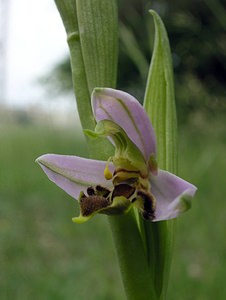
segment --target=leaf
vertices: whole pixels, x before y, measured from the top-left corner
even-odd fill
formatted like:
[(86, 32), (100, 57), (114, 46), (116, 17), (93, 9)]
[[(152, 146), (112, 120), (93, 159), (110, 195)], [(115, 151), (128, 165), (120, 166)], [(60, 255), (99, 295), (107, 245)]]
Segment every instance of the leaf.
[(158, 161), (160, 168), (176, 173), (177, 171), (177, 123), (175, 102), (174, 89), (173, 76), (172, 61), (169, 43), (166, 30), (162, 21), (155, 11), (150, 11), (154, 17), (155, 29), (155, 37), (153, 54), (149, 72), (144, 101), (144, 107), (148, 114), (152, 122), (157, 137)]
[[(156, 133), (157, 143), (158, 163), (160, 168), (175, 173), (177, 172), (177, 123), (174, 91), (173, 74), (172, 61), (169, 43), (167, 33), (163, 23), (157, 13), (151, 10), (150, 12), (154, 18), (155, 32), (154, 48), (146, 88), (144, 102), (144, 106), (151, 120)], [(165, 299), (169, 277), (174, 241), (174, 233), (175, 221), (164, 221), (155, 223), (145, 223), (146, 240), (147, 240), (150, 263), (152, 269), (155, 275), (155, 285), (159, 299)]]

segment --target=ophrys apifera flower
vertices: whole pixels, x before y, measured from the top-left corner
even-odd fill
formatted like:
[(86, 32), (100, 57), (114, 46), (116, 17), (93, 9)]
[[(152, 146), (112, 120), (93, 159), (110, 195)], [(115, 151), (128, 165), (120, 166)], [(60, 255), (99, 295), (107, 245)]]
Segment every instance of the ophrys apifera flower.
[(171, 173), (158, 169), (157, 163), (156, 142), (154, 130), (148, 117), (144, 109), (136, 99), (125, 92), (108, 88), (96, 88), (92, 94), (92, 103), (93, 113), (97, 123), (95, 131), (86, 130), (86, 134), (94, 138), (108, 138), (115, 147), (115, 153), (106, 161), (102, 161), (66, 155), (48, 154), (39, 157), (37, 161), (49, 178), (52, 181), (74, 198), (78, 199), (80, 207), (80, 216), (72, 219), (76, 222), (80, 223), (89, 219), (97, 213), (101, 213), (109, 215), (123, 214), (133, 208), (137, 209), (145, 219), (152, 221), (157, 221), (171, 219), (176, 217), (191, 207), (191, 200), (197, 190), (195, 186)]

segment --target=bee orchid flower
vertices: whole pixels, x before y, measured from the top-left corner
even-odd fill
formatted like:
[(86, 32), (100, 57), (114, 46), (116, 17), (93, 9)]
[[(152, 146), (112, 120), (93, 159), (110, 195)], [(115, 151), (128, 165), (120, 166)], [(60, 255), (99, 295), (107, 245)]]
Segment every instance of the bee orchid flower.
[(85, 222), (98, 213), (110, 215), (124, 214), (133, 208), (138, 210), (146, 220), (154, 221), (168, 220), (176, 217), (190, 208), (192, 198), (197, 190), (195, 186), (171, 173), (157, 168), (156, 138), (153, 127), (142, 105), (132, 96), (122, 91), (108, 88), (95, 88), (92, 94), (92, 110), (97, 123), (95, 131), (85, 130), (87, 135), (94, 138), (108, 138), (115, 148), (115, 153), (106, 161), (96, 160), (67, 155), (49, 154), (43, 155), (36, 160), (40, 165), (50, 180), (78, 201), (80, 206), (80, 215), (72, 220), (78, 223)]

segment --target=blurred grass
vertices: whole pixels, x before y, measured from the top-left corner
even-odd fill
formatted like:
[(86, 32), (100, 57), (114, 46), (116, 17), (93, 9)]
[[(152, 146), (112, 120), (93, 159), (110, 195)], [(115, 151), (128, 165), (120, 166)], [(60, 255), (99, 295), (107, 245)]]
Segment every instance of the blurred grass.
[(226, 299), (226, 287), (225, 283), (226, 273), (226, 188), (226, 134), (225, 119), (219, 118), (204, 121), (197, 115), (193, 120), (192, 126), (185, 128), (180, 131), (180, 175), (198, 186), (198, 192), (194, 202), (192, 210), (178, 220), (176, 243), (172, 272), (171, 284), (169, 290), (169, 299), (201, 300)]
[[(72, 130), (60, 129), (55, 129), (50, 126), (27, 126), (9, 124), (0, 128), (0, 290), (0, 299), (7, 300), (71, 299), (92, 300), (124, 300), (124, 294), (117, 265), (109, 227), (105, 217), (100, 215), (82, 226), (71, 223), (71, 218), (79, 213), (74, 200), (49, 181), (38, 166), (34, 162), (35, 158), (44, 153), (50, 153), (75, 154), (85, 156), (86, 150), (81, 136)], [(226, 132), (223, 119), (212, 122), (201, 121), (198, 115), (190, 127), (185, 127), (180, 130), (180, 175), (198, 186), (199, 190), (191, 211), (178, 219), (177, 234), (174, 258), (169, 290), (169, 299), (180, 299), (187, 300), (226, 299), (226, 288), (225, 284), (226, 270), (226, 204), (225, 200), (226, 190), (226, 162), (225, 158)]]

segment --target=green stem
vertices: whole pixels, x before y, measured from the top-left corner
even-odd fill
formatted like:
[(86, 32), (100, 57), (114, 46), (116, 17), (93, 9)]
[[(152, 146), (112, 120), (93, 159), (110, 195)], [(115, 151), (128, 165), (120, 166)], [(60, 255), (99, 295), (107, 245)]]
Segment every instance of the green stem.
[(153, 278), (147, 264), (147, 259), (141, 236), (138, 228), (137, 223), (133, 214), (133, 209), (131, 212), (125, 215), (121, 216), (113, 217), (109, 218), (110, 223), (115, 244), (118, 258), (123, 280), (124, 286), (128, 300), (152, 300), (157, 299), (156, 297)]
[[(60, 14), (67, 34), (67, 40), (70, 52), (70, 57), (72, 73), (72, 80), (74, 89), (74, 93), (76, 97), (77, 105), (78, 110), (82, 127), (88, 129), (93, 129), (96, 123), (93, 117), (90, 100), (90, 95), (88, 87), (87, 81), (83, 59), (80, 39), (78, 27), (77, 13), (76, 8), (76, 0), (55, 0), (56, 5)], [(89, 147), (92, 147), (92, 142), (88, 140)]]
[(157, 295), (157, 299), (166, 299), (166, 295), (168, 284), (170, 270), (173, 252), (174, 246), (174, 231), (175, 223), (174, 219), (169, 221), (165, 221), (154, 223), (147, 223), (146, 221), (145, 228), (146, 226), (147, 239), (149, 242), (148, 247), (149, 245), (148, 251), (150, 259), (149, 258), (150, 263), (150, 267), (153, 273), (153, 277), (155, 278), (155, 287)]

